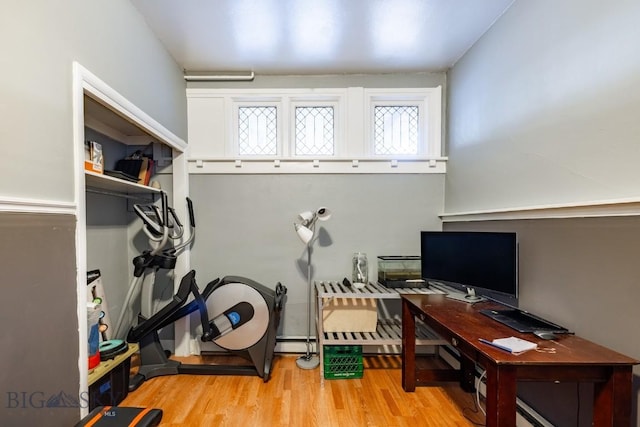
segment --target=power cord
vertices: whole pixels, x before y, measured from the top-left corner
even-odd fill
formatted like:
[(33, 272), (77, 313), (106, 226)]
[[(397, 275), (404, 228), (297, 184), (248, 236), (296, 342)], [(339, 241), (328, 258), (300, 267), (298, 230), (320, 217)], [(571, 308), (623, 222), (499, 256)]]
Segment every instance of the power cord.
[(486, 370), (483, 370), (482, 374), (481, 374), (476, 383), (476, 400), (478, 407), (482, 413), (486, 416), (486, 413), (482, 406), (480, 402), (480, 394), (479, 389), (480, 391), (480, 385), (482, 381), (482, 380), (486, 374)]
[(463, 416), (464, 414), (465, 418), (477, 426), (485, 426), (485, 424), (478, 423), (467, 416), (464, 412), (466, 410), (478, 415), (478, 412), (482, 412), (482, 413), (486, 418), (486, 413), (482, 406), (480, 402), (479, 388), (481, 382), (486, 375), (486, 370), (483, 370), (480, 376), (476, 381), (475, 394), (475, 399), (472, 397), (471, 401), (473, 402), (475, 407), (474, 409), (468, 408), (463, 409)]
[(485, 424), (474, 421), (469, 415), (465, 413), (465, 411), (470, 412), (474, 414), (479, 414), (478, 407), (474, 398), (472, 396), (471, 401), (474, 403), (475, 409), (467, 408), (463, 408), (463, 416), (470, 422), (476, 426), (483, 427), (485, 426)]

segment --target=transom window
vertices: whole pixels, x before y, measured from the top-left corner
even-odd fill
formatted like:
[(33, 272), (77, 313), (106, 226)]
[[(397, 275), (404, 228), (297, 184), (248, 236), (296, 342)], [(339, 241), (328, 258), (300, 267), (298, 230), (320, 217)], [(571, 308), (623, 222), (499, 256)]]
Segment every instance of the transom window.
[(277, 155), (277, 108), (274, 106), (256, 106), (242, 107), (238, 107), (238, 153), (241, 155)]
[(440, 86), (431, 88), (375, 88), (353, 87), (317, 88), (187, 88), (189, 137), (190, 173), (446, 173), (446, 158), (442, 153), (441, 138), (442, 130), (442, 90)]
[(374, 131), (374, 155), (392, 155), (396, 154), (407, 155), (414, 155), (418, 154), (419, 145), (419, 108), (416, 106), (375, 106), (373, 123)]
[(294, 149), (295, 155), (302, 156), (330, 156), (334, 154), (335, 150), (334, 111), (334, 107), (316, 106), (300, 106), (295, 108), (295, 134)]

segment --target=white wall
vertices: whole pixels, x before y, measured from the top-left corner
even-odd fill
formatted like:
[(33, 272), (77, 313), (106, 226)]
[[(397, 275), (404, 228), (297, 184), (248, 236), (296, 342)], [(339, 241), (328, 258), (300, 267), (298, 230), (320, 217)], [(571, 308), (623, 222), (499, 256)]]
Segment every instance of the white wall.
[(0, 195), (59, 201), (74, 201), (72, 126), (72, 62), (77, 61), (179, 137), (186, 139), (186, 103), (182, 71), (164, 49), (157, 38), (152, 34), (141, 16), (128, 0), (90, 2), (74, 0), (61, 3), (44, 0), (32, 0), (4, 5), (0, 20), (0, 123), (0, 139), (4, 155), (0, 157)]
[(455, 65), (449, 76), (449, 109), (448, 174), (446, 182), (446, 212), (457, 212), (632, 197), (640, 195), (640, 174), (637, 166), (640, 160), (640, 50), (636, 47), (640, 36), (640, 3), (634, 0), (603, 2), (598, 0), (534, 1), (518, 0), (479, 42)]
[[(629, 0), (606, 2), (594, 0), (517, 0), (487, 34), (449, 71), (448, 171), (445, 182), (445, 211), (450, 213), (576, 203), (621, 198), (637, 198), (640, 193), (640, 89), (640, 52), (635, 41), (640, 40), (640, 2)], [(527, 219), (507, 221), (479, 221), (444, 223), (444, 230), (517, 231), (520, 242), (520, 307), (565, 325), (585, 338), (638, 359), (640, 352), (633, 328), (640, 322), (635, 305), (638, 294), (638, 217), (616, 218)], [(575, 384), (525, 383), (518, 385), (518, 395), (559, 427), (591, 425), (592, 386)], [(639, 426), (638, 411), (639, 370), (635, 368), (632, 403), (632, 425)]]
[[(15, 349), (0, 356), (4, 372), (0, 386), (2, 397), (26, 396), (26, 400), (8, 402), (0, 407), (2, 426), (48, 425), (72, 425), (79, 419), (81, 411), (76, 407), (48, 408), (40, 406), (50, 397), (61, 393), (77, 399), (80, 388), (76, 282), (75, 205), (75, 186), (72, 103), (72, 62), (78, 62), (179, 137), (186, 139), (186, 100), (182, 72), (148, 28), (140, 15), (128, 0), (92, 1), (69, 0), (63, 1), (32, 0), (4, 2), (0, 19), (0, 140), (2, 150), (0, 161), (0, 216), (12, 219), (10, 238), (0, 240), (0, 270), (8, 274), (2, 285), (11, 289), (2, 308), (2, 323), (7, 326), (0, 340), (1, 347)], [(41, 214), (3, 213), (22, 209), (34, 209)], [(61, 223), (70, 227), (64, 239), (58, 237)], [(40, 233), (27, 221), (37, 221), (45, 232)], [(51, 215), (49, 211), (63, 210), (67, 215)], [(50, 266), (51, 260), (64, 259)], [(42, 329), (48, 319), (50, 326)]]

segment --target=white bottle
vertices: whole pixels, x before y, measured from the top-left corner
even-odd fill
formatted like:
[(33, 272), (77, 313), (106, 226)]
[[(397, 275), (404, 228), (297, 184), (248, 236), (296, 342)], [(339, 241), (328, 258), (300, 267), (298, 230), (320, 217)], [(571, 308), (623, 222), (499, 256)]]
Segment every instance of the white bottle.
[(366, 254), (361, 252), (356, 252), (353, 256), (352, 283), (354, 287), (360, 289), (365, 287), (368, 283), (368, 263)]

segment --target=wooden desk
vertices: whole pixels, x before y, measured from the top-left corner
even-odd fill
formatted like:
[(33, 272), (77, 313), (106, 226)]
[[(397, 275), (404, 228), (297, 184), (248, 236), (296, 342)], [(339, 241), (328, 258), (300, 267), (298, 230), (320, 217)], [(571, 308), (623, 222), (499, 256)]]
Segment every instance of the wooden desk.
[[(632, 366), (640, 363), (636, 360), (576, 336), (566, 335), (552, 341), (541, 340), (531, 334), (522, 334), (479, 313), (481, 309), (504, 307), (492, 302), (481, 302), (473, 305), (449, 299), (442, 295), (402, 295), (402, 386), (405, 391), (412, 392), (416, 386), (430, 385), (438, 381), (456, 379), (465, 391), (474, 391), (475, 365), (477, 364), (486, 370), (486, 427), (514, 427), (516, 423), (516, 381), (541, 381), (594, 382), (593, 426), (630, 426), (632, 387)], [(415, 320), (416, 316), (459, 351), (461, 358), (461, 368), (455, 376), (440, 372), (417, 368), (415, 349)], [(538, 343), (540, 351), (532, 350), (523, 354), (515, 355), (479, 342), (479, 338), (492, 339), (514, 336)]]

